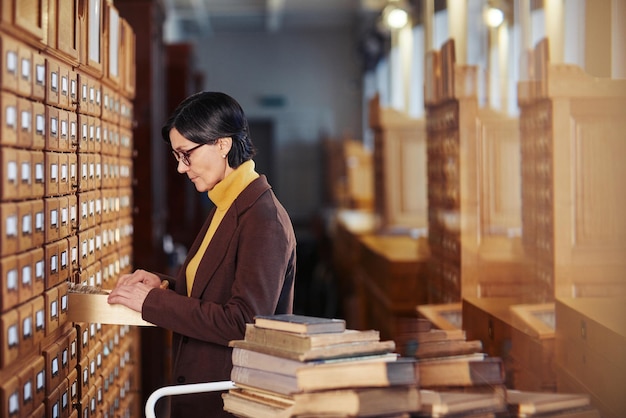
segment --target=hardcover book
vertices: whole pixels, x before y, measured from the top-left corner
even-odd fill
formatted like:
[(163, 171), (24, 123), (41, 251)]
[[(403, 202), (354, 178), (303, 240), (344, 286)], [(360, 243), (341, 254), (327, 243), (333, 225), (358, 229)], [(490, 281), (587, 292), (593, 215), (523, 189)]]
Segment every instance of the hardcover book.
[(418, 379), (415, 370), (414, 360), (406, 359), (401, 359), (394, 361), (358, 362), (360, 363), (345, 362), (310, 366), (297, 369), (295, 376), (286, 375), (267, 371), (237, 366), (232, 367), (231, 380), (236, 384), (240, 383), (249, 386), (286, 395), (309, 391), (332, 389), (367, 387), (384, 387), (400, 385), (417, 385)]
[(422, 389), (420, 391), (421, 406), (422, 405), (419, 416), (440, 417), (461, 416), (465, 417), (480, 414), (486, 414), (502, 412), (506, 412), (506, 404), (504, 398), (490, 393), (442, 392)]
[(482, 360), (473, 360), (469, 359), (465, 360), (449, 361), (444, 360), (440, 362), (435, 361), (417, 362), (416, 365), (419, 371), (420, 381), (421, 387), (428, 388), (433, 388), (445, 386), (470, 386), (503, 384), (505, 380), (505, 375), (504, 366), (501, 358), (497, 357), (487, 357)]
[(343, 331), (325, 333), (307, 334), (295, 333), (265, 328), (261, 328), (252, 324), (246, 324), (245, 340), (259, 344), (286, 349), (293, 351), (302, 352), (315, 348), (344, 343), (361, 342), (379, 341), (379, 331), (375, 330), (367, 330), (363, 331), (347, 329)]
[(299, 361), (305, 361), (351, 357), (356, 356), (389, 353), (395, 351), (395, 342), (391, 340), (387, 341), (356, 342), (352, 343), (338, 344), (315, 348), (301, 352), (287, 349), (268, 346), (244, 340), (234, 340), (229, 343), (230, 347), (237, 348), (241, 348)]
[(325, 416), (331, 414), (339, 416), (359, 417), (364, 416), (375, 416), (400, 413), (407, 413), (418, 412), (420, 405), (419, 390), (414, 386), (396, 386), (380, 388), (355, 388), (309, 392), (293, 395), (294, 403), (292, 410), (294, 415)]
[(408, 354), (420, 359), (424, 358), (439, 357), (468, 354), (480, 352), (483, 348), (481, 340), (467, 340), (463, 339), (459, 340), (453, 339), (446, 339), (444, 340), (419, 343), (414, 348), (413, 352)]
[(394, 353), (387, 353), (330, 359), (325, 359), (306, 361), (305, 362), (286, 358), (242, 348), (233, 348), (232, 355), (233, 365), (275, 372), (288, 375), (294, 375), (299, 368), (315, 365), (336, 363), (341, 362), (359, 362), (382, 361), (394, 361), (398, 358), (398, 354)]
[(588, 394), (578, 393), (562, 393), (540, 392), (511, 390), (507, 390), (507, 402), (509, 405), (509, 411), (517, 416), (532, 416), (538, 414), (554, 413), (560, 411), (576, 409), (589, 406), (590, 404), (590, 398)]
[(274, 315), (256, 315), (254, 325), (260, 328), (266, 328), (304, 334), (310, 334), (336, 332), (343, 332), (346, 328), (346, 322), (342, 319), (326, 318), (292, 314), (278, 314)]

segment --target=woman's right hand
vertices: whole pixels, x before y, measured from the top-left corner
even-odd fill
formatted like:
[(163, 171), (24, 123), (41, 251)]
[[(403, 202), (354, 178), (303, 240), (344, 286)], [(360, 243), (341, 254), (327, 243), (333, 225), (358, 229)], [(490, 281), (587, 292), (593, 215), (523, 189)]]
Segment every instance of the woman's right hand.
[(143, 283), (150, 287), (161, 287), (161, 282), (160, 278), (156, 274), (140, 269), (139, 269), (131, 274), (126, 274), (121, 276), (116, 284), (116, 288), (125, 285), (130, 285), (136, 283)]

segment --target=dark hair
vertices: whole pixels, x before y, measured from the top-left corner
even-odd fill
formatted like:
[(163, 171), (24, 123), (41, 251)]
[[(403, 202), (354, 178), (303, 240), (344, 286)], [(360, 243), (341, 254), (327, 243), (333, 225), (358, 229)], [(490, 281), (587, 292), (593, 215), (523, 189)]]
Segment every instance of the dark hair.
[(162, 138), (170, 144), (170, 131), (174, 128), (185, 138), (195, 143), (202, 144), (214, 144), (219, 138), (232, 137), (232, 147), (228, 154), (228, 162), (231, 167), (236, 168), (244, 162), (250, 159), (257, 153), (249, 134), (248, 122), (243, 110), (237, 101), (228, 95), (220, 92), (200, 92), (192, 95), (181, 102), (161, 129)]

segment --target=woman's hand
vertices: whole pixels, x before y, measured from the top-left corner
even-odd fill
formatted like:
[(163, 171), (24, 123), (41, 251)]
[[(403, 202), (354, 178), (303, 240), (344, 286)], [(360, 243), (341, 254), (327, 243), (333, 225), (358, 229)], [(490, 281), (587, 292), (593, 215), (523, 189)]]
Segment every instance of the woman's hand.
[(124, 285), (128, 285), (136, 283), (143, 283), (151, 287), (158, 287), (161, 285), (161, 281), (159, 277), (155, 274), (141, 269), (139, 269), (131, 274), (126, 274), (121, 276), (116, 284), (116, 288)]
[(115, 288), (110, 293), (107, 300), (111, 304), (121, 304), (133, 310), (141, 312), (143, 303), (146, 298), (148, 293), (153, 289), (161, 286), (161, 280), (157, 275), (143, 270), (136, 270), (134, 273), (121, 276)]

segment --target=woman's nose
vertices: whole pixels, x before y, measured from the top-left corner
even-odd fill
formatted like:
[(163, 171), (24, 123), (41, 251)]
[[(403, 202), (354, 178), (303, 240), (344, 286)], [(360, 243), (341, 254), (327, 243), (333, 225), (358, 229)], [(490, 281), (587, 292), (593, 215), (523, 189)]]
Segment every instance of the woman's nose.
[(181, 160), (177, 162), (177, 171), (182, 174), (183, 173), (185, 173), (190, 168), (185, 164), (183, 163), (182, 158)]

